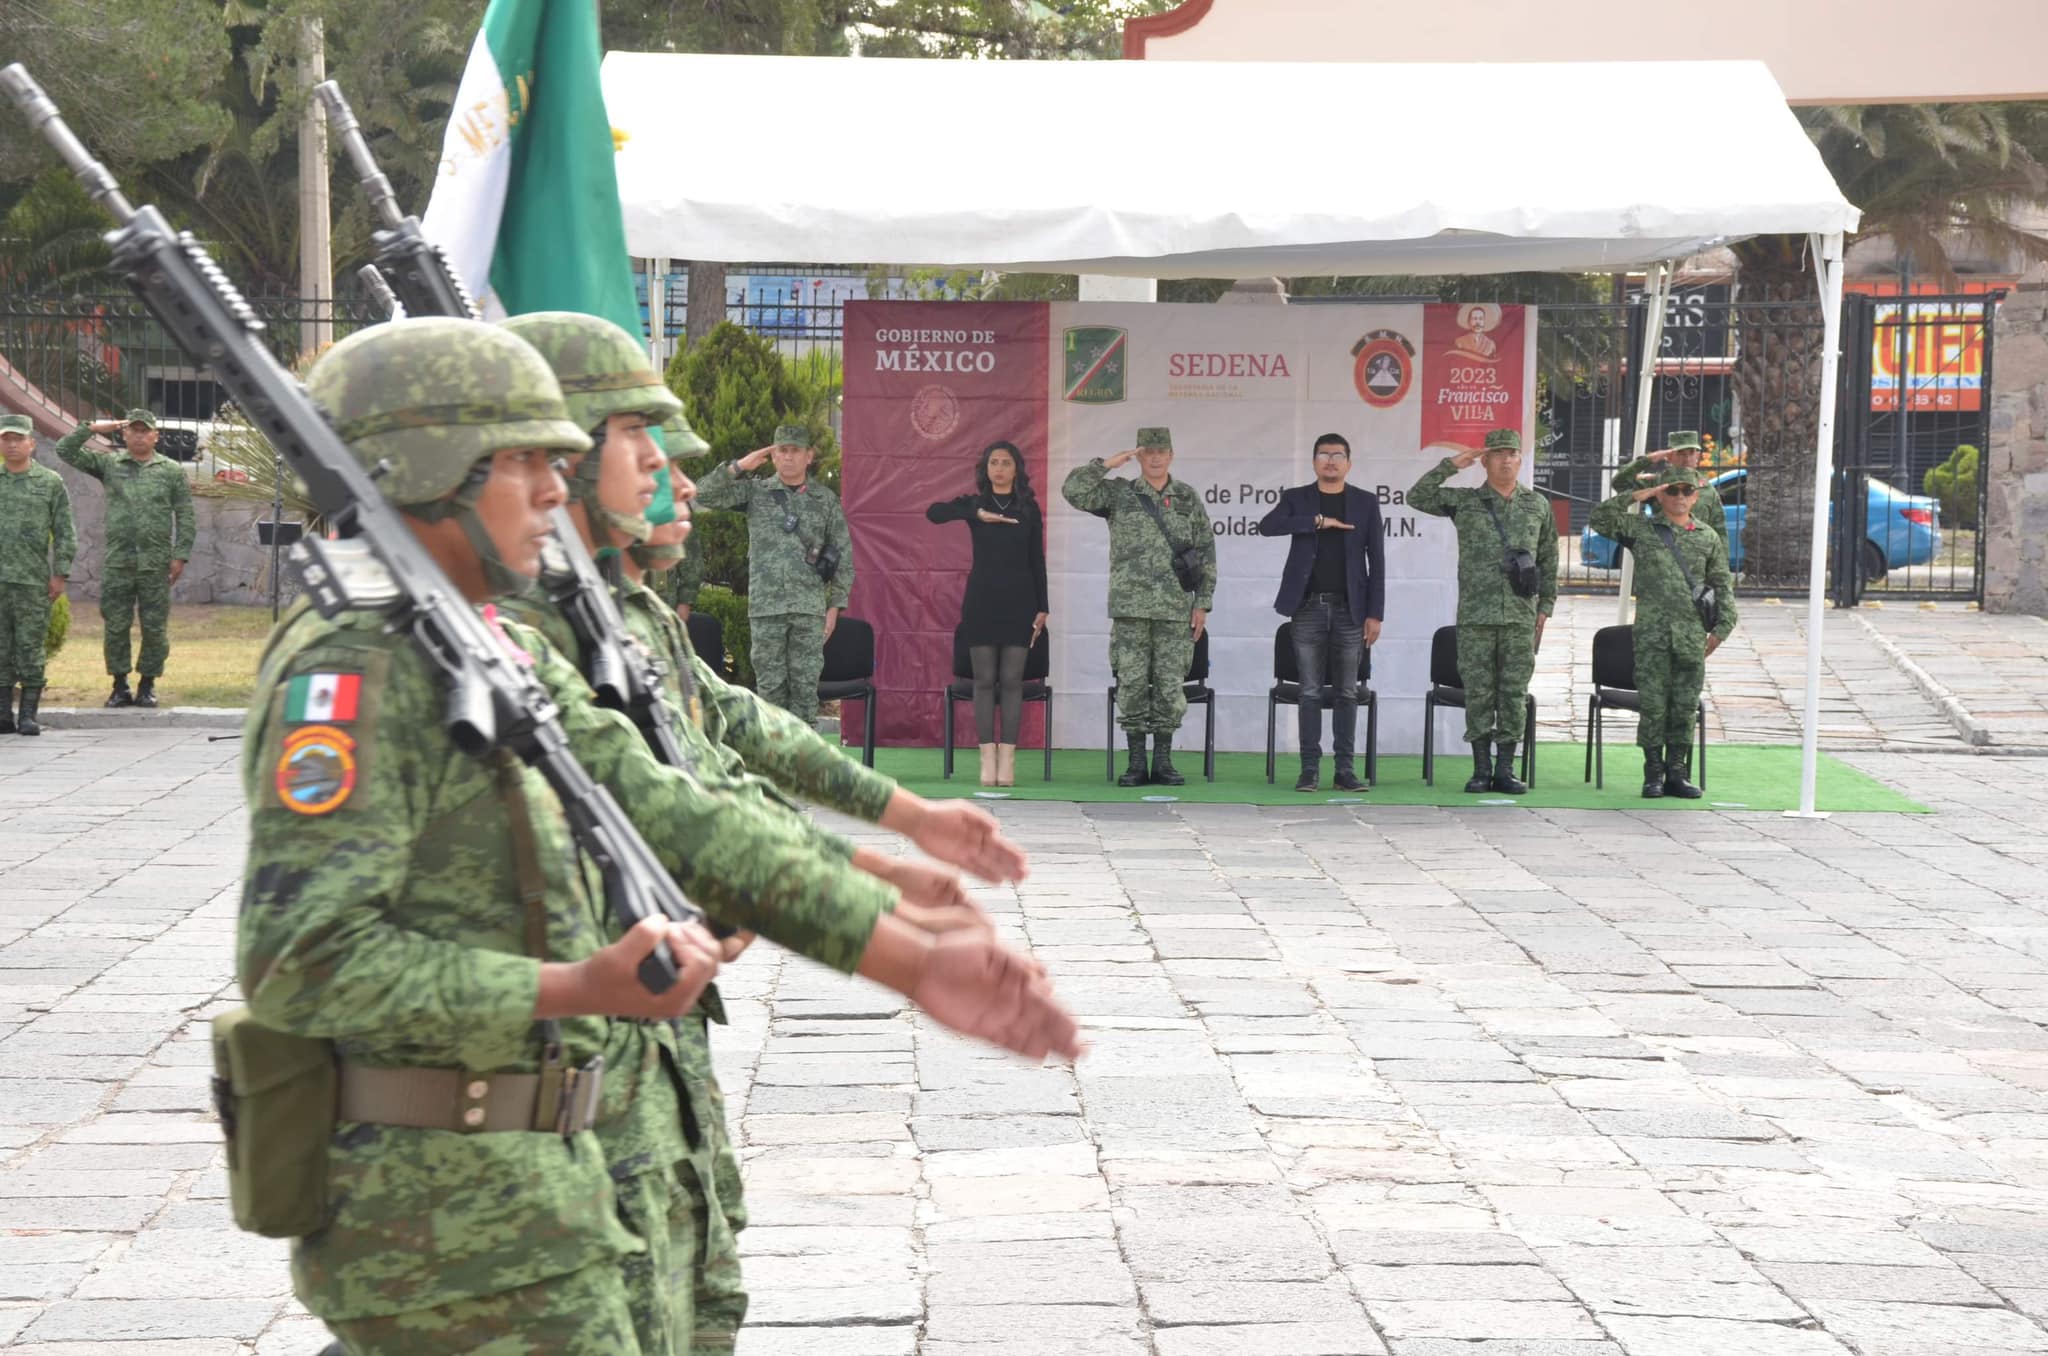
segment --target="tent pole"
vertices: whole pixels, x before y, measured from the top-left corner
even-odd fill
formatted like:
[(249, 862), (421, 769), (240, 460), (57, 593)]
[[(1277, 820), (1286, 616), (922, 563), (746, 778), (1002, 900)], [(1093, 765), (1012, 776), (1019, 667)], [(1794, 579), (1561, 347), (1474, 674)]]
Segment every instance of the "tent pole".
[(1800, 808), (1787, 814), (1813, 818), (1825, 817), (1815, 809), (1823, 629), (1826, 605), (1825, 577), (1830, 495), (1833, 472), (1833, 447), (1838, 398), (1838, 376), (1843, 285), (1843, 238), (1841, 232), (1810, 236), (1823, 309), (1824, 339), (1814, 481), (1807, 626), (1806, 681), (1803, 718)]
[(651, 364), (658, 374), (666, 371), (665, 339), (666, 281), (669, 261), (665, 258), (646, 258), (646, 289), (648, 309), (648, 347)]
[[(1645, 317), (1643, 350), (1638, 359), (1636, 416), (1628, 462), (1640, 459), (1646, 452), (1656, 357), (1660, 350), (1666, 299), (1668, 295), (1671, 267), (1667, 262), (1654, 265), (1646, 282), (1645, 296), (1648, 309)], [(1622, 549), (1616, 625), (1630, 625), (1633, 587), (1633, 554)]]

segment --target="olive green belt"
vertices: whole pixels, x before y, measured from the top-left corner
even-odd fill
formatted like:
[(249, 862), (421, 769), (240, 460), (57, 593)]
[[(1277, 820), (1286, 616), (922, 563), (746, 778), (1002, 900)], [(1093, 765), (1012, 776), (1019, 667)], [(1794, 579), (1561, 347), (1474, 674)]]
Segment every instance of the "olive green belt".
[(537, 1074), (483, 1073), (447, 1068), (386, 1068), (365, 1066), (344, 1058), (340, 1064), (338, 1120), (465, 1133), (518, 1131), (571, 1134), (596, 1124), (604, 1073), (604, 1057), (596, 1056), (582, 1069), (560, 1067)]

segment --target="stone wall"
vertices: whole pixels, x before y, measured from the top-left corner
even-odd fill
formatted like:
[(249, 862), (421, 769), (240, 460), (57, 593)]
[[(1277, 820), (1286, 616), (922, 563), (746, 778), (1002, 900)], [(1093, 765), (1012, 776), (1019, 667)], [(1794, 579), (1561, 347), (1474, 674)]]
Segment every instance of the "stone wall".
[(2048, 616), (2048, 269), (2034, 269), (2022, 280), (1998, 309), (1993, 352), (1993, 389), (1987, 457), (1982, 473), (1987, 479), (1985, 610)]
[[(173, 603), (268, 605), (270, 550), (258, 543), (256, 522), (269, 516), (268, 507), (215, 497), (199, 486), (192, 497), (196, 527), (193, 554), (172, 595)], [(70, 578), (70, 595), (76, 600), (97, 600), (100, 594), (104, 544), (104, 491), (100, 482), (63, 464), (46, 445), (37, 458), (63, 475), (70, 495), (79, 544)], [(287, 568), (281, 597), (288, 601), (296, 594)]]

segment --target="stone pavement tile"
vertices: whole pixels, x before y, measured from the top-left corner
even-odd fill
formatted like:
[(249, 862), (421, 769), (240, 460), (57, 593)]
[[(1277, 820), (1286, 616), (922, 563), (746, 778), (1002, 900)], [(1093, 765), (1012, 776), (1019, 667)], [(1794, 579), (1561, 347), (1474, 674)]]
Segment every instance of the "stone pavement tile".
[(1022, 1175), (1012, 1176), (948, 1179), (930, 1184), (930, 1206), (937, 1220), (964, 1218), (1106, 1210), (1111, 1203), (1105, 1182), (1093, 1175)]
[(119, 1196), (52, 1197), (46, 1196), (0, 1199), (0, 1230), (73, 1230), (88, 1231), (137, 1230), (164, 1206), (158, 1196)]
[(22, 1333), (29, 1342), (156, 1340), (177, 1338), (254, 1339), (279, 1312), (276, 1301), (185, 1299), (164, 1300), (92, 1299), (63, 1301), (52, 1305)]
[(1423, 1266), (1438, 1270), (1452, 1266), (1494, 1266), (1536, 1262), (1537, 1254), (1519, 1238), (1510, 1234), (1485, 1230), (1456, 1231), (1454, 1230), (1344, 1230), (1332, 1234), (1332, 1247), (1341, 1263), (1351, 1270), (1366, 1267)]
[(771, 1290), (749, 1283), (748, 1323), (771, 1328), (783, 1326), (860, 1326), (913, 1323), (924, 1311), (920, 1290), (913, 1280), (846, 1286), (782, 1286)]
[(1366, 1327), (1358, 1301), (1341, 1279), (1284, 1281), (1240, 1281), (1213, 1270), (1186, 1280), (1138, 1279), (1146, 1312), (1154, 1323), (1163, 1327), (1281, 1323), (1354, 1323), (1361, 1329)]
[[(734, 1356), (916, 1356), (918, 1330), (912, 1325), (825, 1327), (762, 1327), (750, 1323), (739, 1335)], [(312, 1356), (310, 1351), (294, 1356)]]
[[(331, 1334), (319, 1320), (302, 1312), (281, 1317), (257, 1339), (253, 1356), (316, 1356), (332, 1339)], [(117, 1352), (111, 1356), (123, 1356)]]
[(1650, 1276), (1625, 1276), (1611, 1273), (1596, 1277), (1577, 1275), (1568, 1277), (1568, 1284), (1578, 1299), (1604, 1318), (1609, 1315), (1685, 1316), (1771, 1323), (1798, 1322), (1806, 1317), (1805, 1311), (1767, 1283), (1728, 1283), (1690, 1278), (1680, 1279)]
[(248, 1349), (243, 1342), (229, 1338), (202, 1338), (183, 1339), (98, 1340), (81, 1342), (36, 1342), (22, 1343), (8, 1348), (9, 1356), (239, 1356)]
[(1851, 1356), (1851, 1349), (1825, 1332), (1774, 1323), (1754, 1323), (1702, 1318), (1609, 1315), (1601, 1320), (1629, 1356), (1748, 1356)]
[(1095, 1356), (1142, 1356), (1146, 1347), (1139, 1315), (1132, 1309), (1094, 1305), (989, 1305), (943, 1310), (929, 1317), (920, 1349), (927, 1356), (936, 1350), (951, 1356), (996, 1356), (1026, 1356), (1030, 1353), (1071, 1352)]
[(927, 1249), (926, 1303), (934, 1308), (971, 1305), (1086, 1304), (1131, 1307), (1138, 1296), (1114, 1241), (1093, 1239), (1059, 1239), (994, 1243), (936, 1243)]
[(1805, 1305), (1829, 1332), (1861, 1347), (1869, 1342), (1938, 1342), (2048, 1352), (2048, 1331), (2012, 1310), (1878, 1300), (1810, 1299)]
[(1488, 1300), (1367, 1300), (1366, 1306), (1375, 1324), (1390, 1341), (1411, 1338), (1485, 1339), (1498, 1338), (1596, 1340), (1606, 1335), (1577, 1302), (1527, 1302)]
[(173, 1300), (203, 1294), (215, 1299), (278, 1298), (289, 1293), (288, 1244), (231, 1229), (209, 1230), (181, 1229), (144, 1231), (122, 1252), (103, 1264), (73, 1292), (76, 1298), (161, 1299)]
[(1535, 1339), (1492, 1339), (1466, 1341), (1426, 1338), (1397, 1341), (1392, 1344), (1393, 1356), (1622, 1356), (1622, 1349), (1612, 1342), (1601, 1340), (1583, 1341)]
[(1362, 1319), (1351, 1323), (1280, 1323), (1160, 1328), (1154, 1331), (1153, 1340), (1158, 1356), (1383, 1356), (1387, 1349)]
[(2000, 1298), (1957, 1267), (1911, 1267), (1840, 1264), (1762, 1263), (1758, 1270), (1797, 1300), (1851, 1300), (1879, 1298), (1887, 1301), (1922, 1304), (1999, 1306)]
[(1346, 1274), (1359, 1296), (1369, 1302), (1379, 1300), (1545, 1300), (1568, 1301), (1573, 1297), (1554, 1276), (1539, 1265), (1478, 1265), (1468, 1264), (1447, 1265), (1416, 1264), (1347, 1266)]

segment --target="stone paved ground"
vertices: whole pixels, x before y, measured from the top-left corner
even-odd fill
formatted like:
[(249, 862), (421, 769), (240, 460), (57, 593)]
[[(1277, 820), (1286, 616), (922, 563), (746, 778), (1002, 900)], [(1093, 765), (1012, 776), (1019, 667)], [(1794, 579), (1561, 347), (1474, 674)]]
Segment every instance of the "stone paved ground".
[[(1029, 1068), (933, 1032), (883, 994), (758, 949), (728, 977), (735, 1019), (719, 1049), (751, 1180), (750, 1273), (758, 1298), (746, 1356), (1348, 1356), (1995, 1356), (2048, 1350), (2048, 1166), (2048, 793), (2039, 759), (1868, 753), (1851, 760), (1939, 808), (1934, 816), (1780, 817), (1358, 807), (1024, 806), (1004, 810), (1037, 862), (1029, 883), (987, 895), (1007, 931), (1031, 942), (1087, 1023), (1095, 1050), (1078, 1068)], [(281, 1248), (230, 1229), (206, 1095), (205, 1016), (227, 1000), (240, 833), (231, 743), (193, 732), (115, 731), (0, 743), (0, 1340), (8, 1356), (311, 1356), (323, 1339), (287, 1298)]]

